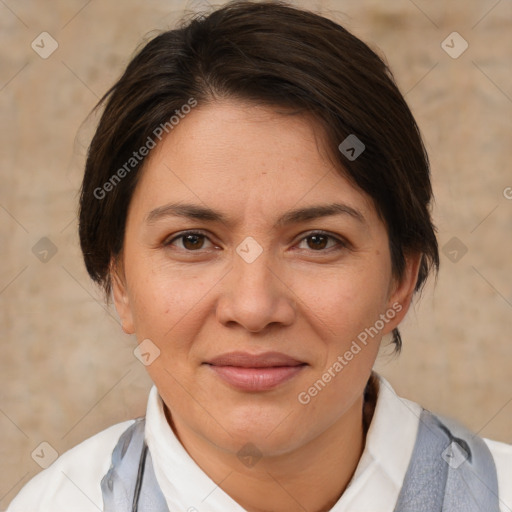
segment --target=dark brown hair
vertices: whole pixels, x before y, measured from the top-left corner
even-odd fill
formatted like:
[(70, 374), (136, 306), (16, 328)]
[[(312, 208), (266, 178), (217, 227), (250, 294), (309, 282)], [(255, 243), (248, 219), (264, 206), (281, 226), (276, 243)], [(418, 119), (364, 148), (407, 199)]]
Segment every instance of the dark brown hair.
[[(364, 43), (338, 24), (319, 15), (278, 2), (258, 2), (237, 1), (228, 4), (206, 16), (196, 16), (177, 29), (164, 32), (147, 43), (131, 61), (121, 78), (105, 95), (97, 106), (106, 105), (89, 150), (81, 192), (79, 220), (80, 242), (87, 270), (93, 280), (102, 285), (108, 298), (111, 290), (111, 264), (122, 251), (128, 207), (144, 160), (138, 150), (157, 142), (155, 134), (164, 127), (167, 132), (174, 126), (171, 119), (183, 112), (184, 105), (205, 104), (219, 98), (232, 98), (292, 110), (313, 116), (323, 129), (329, 153), (335, 156), (340, 171), (355, 185), (371, 197), (378, 213), (387, 226), (394, 276), (403, 277), (406, 254), (421, 253), (422, 257), (416, 289), (421, 288), (431, 269), (439, 266), (438, 248), (430, 213), (432, 193), (428, 160), (417, 125), (386, 64)], [(355, 160), (337, 148), (351, 134), (364, 143), (364, 150)], [(401, 346), (400, 334), (396, 328), (393, 333), (398, 351)]]

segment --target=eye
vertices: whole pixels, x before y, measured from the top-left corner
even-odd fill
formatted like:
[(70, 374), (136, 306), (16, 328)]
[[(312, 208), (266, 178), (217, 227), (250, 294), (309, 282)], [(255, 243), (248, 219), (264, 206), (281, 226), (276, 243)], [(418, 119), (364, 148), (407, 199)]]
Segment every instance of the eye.
[[(163, 246), (175, 246), (183, 250), (192, 252), (213, 247), (213, 245), (206, 235), (200, 232), (185, 232), (165, 241)], [(206, 243), (210, 243), (210, 247), (205, 247)]]
[[(303, 238), (300, 242), (298, 247), (301, 249), (310, 249), (314, 251), (321, 251), (331, 249), (334, 247), (343, 248), (347, 246), (347, 244), (341, 240), (331, 235), (321, 232), (314, 232)], [(306, 247), (303, 246), (304, 242), (308, 246)]]

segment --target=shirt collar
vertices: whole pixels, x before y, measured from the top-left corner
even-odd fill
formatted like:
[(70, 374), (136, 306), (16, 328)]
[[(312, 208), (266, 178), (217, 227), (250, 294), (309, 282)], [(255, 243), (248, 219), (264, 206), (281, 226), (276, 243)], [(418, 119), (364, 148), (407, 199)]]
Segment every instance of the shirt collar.
[[(388, 381), (381, 376), (377, 376), (379, 389), (374, 415), (367, 434), (365, 449), (363, 455), (367, 461), (373, 461), (380, 466), (380, 469), (386, 473), (398, 491), (400, 490), (409, 464), (416, 439), (420, 416), (422, 409), (418, 404), (398, 396)], [(354, 476), (355, 478), (364, 471), (365, 465), (362, 457)]]

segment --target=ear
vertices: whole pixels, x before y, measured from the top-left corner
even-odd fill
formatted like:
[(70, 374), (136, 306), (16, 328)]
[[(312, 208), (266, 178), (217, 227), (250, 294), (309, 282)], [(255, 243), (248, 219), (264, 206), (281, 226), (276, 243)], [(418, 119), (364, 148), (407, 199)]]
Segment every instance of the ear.
[(115, 307), (119, 316), (120, 317), (123, 331), (128, 334), (134, 334), (135, 332), (133, 317), (130, 300), (127, 288), (124, 272), (122, 265), (112, 261), (110, 268), (110, 272), (112, 283), (112, 290)]
[(388, 305), (388, 311), (392, 310), (397, 314), (390, 320), (385, 329), (386, 333), (390, 332), (399, 325), (407, 313), (413, 298), (417, 281), (422, 255), (421, 253), (415, 253), (406, 256), (406, 262), (404, 272), (401, 280), (393, 279), (389, 292)]

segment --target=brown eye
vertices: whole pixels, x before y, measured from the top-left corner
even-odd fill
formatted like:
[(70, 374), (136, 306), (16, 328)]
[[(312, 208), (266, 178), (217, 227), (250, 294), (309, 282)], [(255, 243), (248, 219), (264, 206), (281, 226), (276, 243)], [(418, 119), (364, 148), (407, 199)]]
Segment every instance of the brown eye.
[(164, 246), (174, 246), (182, 250), (191, 252), (196, 251), (203, 249), (209, 249), (213, 247), (209, 239), (206, 235), (199, 232), (186, 232), (173, 238), (169, 240), (164, 242)]
[(318, 252), (327, 251), (331, 249), (342, 249), (347, 247), (347, 245), (343, 240), (331, 235), (321, 232), (316, 232), (302, 238), (299, 244), (299, 248)]
[(183, 247), (188, 250), (195, 250), (200, 249), (204, 246), (205, 237), (204, 235), (196, 234), (189, 234), (181, 237), (183, 241)]
[(314, 250), (319, 250), (323, 249), (327, 246), (329, 237), (328, 237), (324, 235), (313, 235), (308, 237), (307, 238), (308, 242), (307, 243), (309, 248), (313, 249)]

